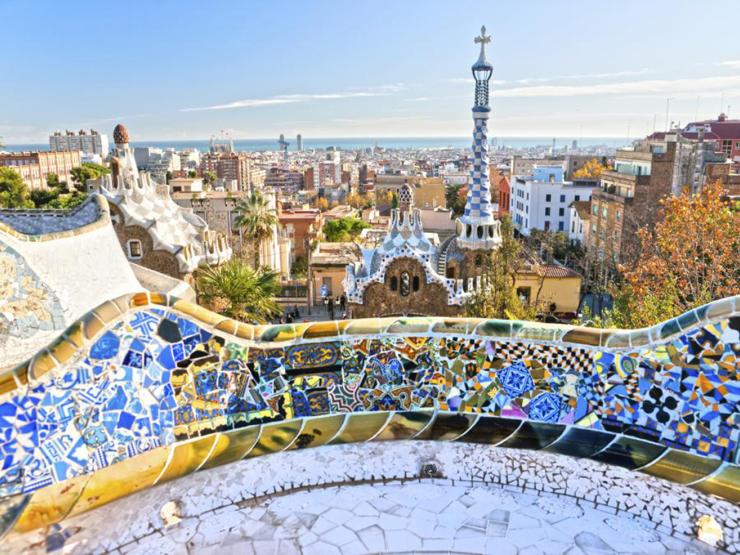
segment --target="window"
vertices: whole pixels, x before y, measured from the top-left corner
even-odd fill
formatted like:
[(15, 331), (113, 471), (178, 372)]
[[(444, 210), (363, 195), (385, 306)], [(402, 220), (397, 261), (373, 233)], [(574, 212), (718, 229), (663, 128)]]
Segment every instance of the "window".
[(400, 292), (401, 296), (407, 296), (410, 294), (411, 284), (411, 280), (410, 276), (408, 272), (402, 272), (400, 279)]
[(562, 221), (560, 221), (558, 225), (559, 232), (560, 231), (564, 231), (564, 222)]
[(475, 266), (477, 267), (481, 267), (483, 259), (482, 260), (482, 255), (478, 254), (475, 258)]
[(598, 215), (598, 206), (597, 204), (593, 204), (592, 207), (592, 214), (594, 215)]
[(398, 279), (395, 275), (390, 278), (390, 287), (391, 291), (395, 291), (394, 292), (398, 290)]
[(545, 210), (545, 216), (549, 216), (551, 215), (550, 208), (551, 207), (546, 207)]
[(567, 197), (563, 194), (561, 194), (560, 197), (560, 202), (563, 203), (565, 202), (566, 198)]
[(550, 202), (551, 200), (551, 194), (546, 194), (545, 200), (546, 202)]
[(571, 233), (575, 233), (575, 221), (572, 222)]
[(518, 297), (524, 302), (528, 302), (531, 296), (531, 287), (519, 287), (516, 291)]
[(545, 231), (548, 231), (550, 228), (550, 221), (548, 220), (547, 219), (544, 223), (544, 227)]
[(332, 277), (322, 277), (321, 293), (322, 297), (328, 297), (332, 296)]
[(560, 209), (559, 207), (559, 216), (564, 216), (565, 209), (561, 207)]
[(602, 217), (605, 218), (607, 217), (608, 210), (606, 206), (605, 206), (603, 207), (602, 208)]
[(412, 281), (412, 287), (413, 291), (418, 291), (420, 287), (420, 280), (419, 276), (414, 275)]
[(133, 260), (137, 260), (143, 257), (142, 243), (138, 240), (132, 239), (127, 242), (128, 258)]
[(575, 201), (580, 201), (580, 195), (575, 195)]

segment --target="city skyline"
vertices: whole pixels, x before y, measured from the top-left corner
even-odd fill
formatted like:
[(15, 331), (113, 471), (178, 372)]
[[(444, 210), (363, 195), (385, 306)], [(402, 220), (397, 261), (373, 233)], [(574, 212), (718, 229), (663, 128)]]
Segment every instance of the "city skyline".
[[(624, 3), (617, 6), (597, 6), (575, 0), (556, 4), (532, 2), (525, 20), (515, 4), (407, 2), (393, 8), (393, 18), (377, 7), (323, 2), (279, 7), (225, 2), (216, 6), (195, 2), (132, 3), (127, 20), (114, 5), (77, 3), (72, 7), (43, 2), (28, 5), (11, 0), (0, 5), (0, 16), (14, 23), (0, 41), (4, 54), (0, 69), (13, 86), (0, 91), (0, 135), (5, 143), (44, 143), (52, 131), (93, 127), (107, 133), (121, 120), (137, 130), (131, 141), (204, 139), (225, 130), (235, 138), (260, 139), (300, 133), (310, 138), (377, 137), (468, 137), (468, 111), (472, 103), (470, 67), (477, 53), (472, 38), (485, 23), (493, 37), (488, 56), (493, 64), (491, 136), (516, 137), (628, 137), (664, 129), (666, 121), (682, 122), (713, 117), (740, 104), (740, 50), (729, 35), (712, 34), (712, 41), (696, 41), (686, 22), (705, 33), (731, 2), (712, 2), (713, 10), (687, 2)], [(54, 28), (54, 22), (64, 25), (63, 34), (31, 32), (33, 28)], [(609, 40), (609, 26), (620, 25), (620, 41)]]

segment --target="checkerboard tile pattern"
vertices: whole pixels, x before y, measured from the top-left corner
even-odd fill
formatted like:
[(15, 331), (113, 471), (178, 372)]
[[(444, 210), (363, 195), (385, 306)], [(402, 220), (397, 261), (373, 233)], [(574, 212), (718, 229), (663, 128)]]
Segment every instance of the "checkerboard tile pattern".
[(463, 221), (467, 223), (490, 220), (493, 216), (493, 209), (491, 201), (490, 181), (488, 169), (487, 117), (474, 116), (475, 127), (474, 131), (473, 150), (474, 160), (471, 175), (471, 183), (469, 187)]

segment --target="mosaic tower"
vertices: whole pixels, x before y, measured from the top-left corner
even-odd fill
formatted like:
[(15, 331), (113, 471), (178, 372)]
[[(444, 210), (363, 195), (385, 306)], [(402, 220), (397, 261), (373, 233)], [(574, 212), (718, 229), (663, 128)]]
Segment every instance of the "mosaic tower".
[(488, 169), (488, 149), (487, 124), (490, 112), (489, 97), (489, 84), (493, 71), (493, 66), (486, 60), (485, 45), (491, 41), (491, 37), (486, 35), (485, 25), (481, 30), (481, 35), (475, 38), (474, 42), (480, 44), (480, 56), (471, 69), (475, 80), (475, 101), (472, 110), (474, 123), (473, 144), (473, 165), (468, 190), (464, 215), (457, 220), (458, 243), (463, 249), (494, 249), (501, 243), (500, 232), (500, 223), (495, 219), (491, 198), (490, 181)]

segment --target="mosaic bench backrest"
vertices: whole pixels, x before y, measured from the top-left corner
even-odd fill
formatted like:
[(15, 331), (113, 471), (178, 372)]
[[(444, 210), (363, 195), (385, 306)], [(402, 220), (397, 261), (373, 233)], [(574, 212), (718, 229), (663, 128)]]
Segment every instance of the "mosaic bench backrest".
[(593, 459), (646, 472), (736, 501), (740, 500), (738, 465), (740, 297), (723, 299), (652, 328), (633, 331), (602, 330), (512, 321), (435, 318), (377, 319), (254, 327), (222, 317), (195, 305), (151, 292), (122, 297), (98, 307), (32, 360), (0, 378), (0, 511), (0, 525), (26, 530), (63, 519), (132, 492), (201, 469), (277, 451), (357, 441), (403, 439), (457, 440), (548, 451)]

